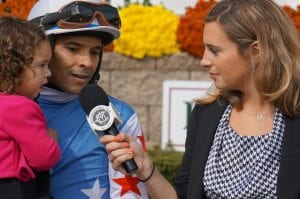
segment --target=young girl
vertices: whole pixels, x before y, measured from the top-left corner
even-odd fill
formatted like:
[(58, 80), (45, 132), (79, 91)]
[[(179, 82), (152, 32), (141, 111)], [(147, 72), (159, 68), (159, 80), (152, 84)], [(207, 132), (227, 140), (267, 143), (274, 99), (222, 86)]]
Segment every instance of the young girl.
[(3, 199), (33, 199), (38, 198), (38, 192), (41, 186), (36, 179), (38, 171), (44, 171), (48, 170), (56, 164), (60, 158), (61, 154), (59, 147), (54, 138), (55, 134), (55, 130), (47, 130), (45, 119), (42, 111), (38, 105), (34, 100), (38, 95), (44, 84), (47, 84), (47, 78), (52, 74), (49, 70), (48, 65), (51, 55), (51, 49), (47, 38), (44, 34), (43, 30), (24, 21), (11, 17), (0, 17), (0, 87), (0, 170), (0, 198)]

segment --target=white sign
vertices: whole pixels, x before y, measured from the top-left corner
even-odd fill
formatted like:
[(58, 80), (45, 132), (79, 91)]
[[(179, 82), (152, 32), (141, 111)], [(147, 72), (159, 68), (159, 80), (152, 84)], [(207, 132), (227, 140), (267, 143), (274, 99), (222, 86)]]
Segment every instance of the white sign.
[(186, 136), (186, 130), (189, 119), (192, 109), (194, 105), (193, 100), (201, 97), (206, 95), (208, 90), (213, 83), (210, 81), (180, 81), (166, 80), (163, 84), (163, 103), (162, 130), (162, 134), (161, 145), (162, 149), (173, 149), (179, 151), (184, 151), (184, 147)]

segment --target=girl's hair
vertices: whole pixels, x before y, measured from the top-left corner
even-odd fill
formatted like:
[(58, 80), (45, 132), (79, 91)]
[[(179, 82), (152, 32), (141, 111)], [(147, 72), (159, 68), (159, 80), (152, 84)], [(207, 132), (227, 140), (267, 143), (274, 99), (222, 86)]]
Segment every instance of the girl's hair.
[(32, 62), (38, 46), (42, 41), (47, 41), (47, 37), (44, 33), (44, 31), (37, 26), (29, 23), (29, 22), (13, 17), (2, 16), (0, 19), (0, 75), (1, 82), (0, 85), (0, 91), (2, 92), (13, 93), (16, 85), (20, 84), (19, 78), (21, 74), (26, 67), (29, 67)]
[[(233, 41), (237, 46), (240, 54), (243, 55), (245, 51), (254, 41), (258, 41), (261, 48), (260, 61), (255, 70), (255, 81), (256, 87), (266, 101), (275, 106), (286, 115), (291, 116), (299, 115), (300, 111), (300, 91), (299, 87), (300, 69), (300, 50), (299, 35), (289, 16), (272, 0), (220, 0), (210, 12), (206, 18), (206, 23), (215, 22), (219, 23), (229, 39)], [(198, 103), (207, 104), (215, 101), (220, 98), (224, 98), (231, 104), (237, 108), (242, 109), (244, 95), (240, 91), (232, 90), (221, 90), (216, 89), (205, 99), (201, 99), (197, 100)]]

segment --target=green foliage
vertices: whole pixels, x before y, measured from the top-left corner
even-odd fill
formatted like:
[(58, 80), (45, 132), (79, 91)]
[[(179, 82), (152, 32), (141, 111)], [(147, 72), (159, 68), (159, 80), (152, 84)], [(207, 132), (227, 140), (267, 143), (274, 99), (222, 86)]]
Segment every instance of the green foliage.
[(148, 153), (152, 159), (155, 165), (166, 179), (171, 183), (173, 184), (175, 180), (177, 172), (178, 172), (180, 166), (183, 153), (182, 152), (170, 151), (163, 151), (159, 149), (152, 149), (154, 150), (149, 150)]

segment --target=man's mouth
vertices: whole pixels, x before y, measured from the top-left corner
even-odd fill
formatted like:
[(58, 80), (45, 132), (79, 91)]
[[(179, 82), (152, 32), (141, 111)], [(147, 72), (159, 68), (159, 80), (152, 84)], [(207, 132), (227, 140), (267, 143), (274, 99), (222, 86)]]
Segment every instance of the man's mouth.
[(76, 73), (76, 74), (73, 73), (72, 75), (77, 78), (83, 79), (87, 79), (91, 76), (88, 74), (80, 74)]

